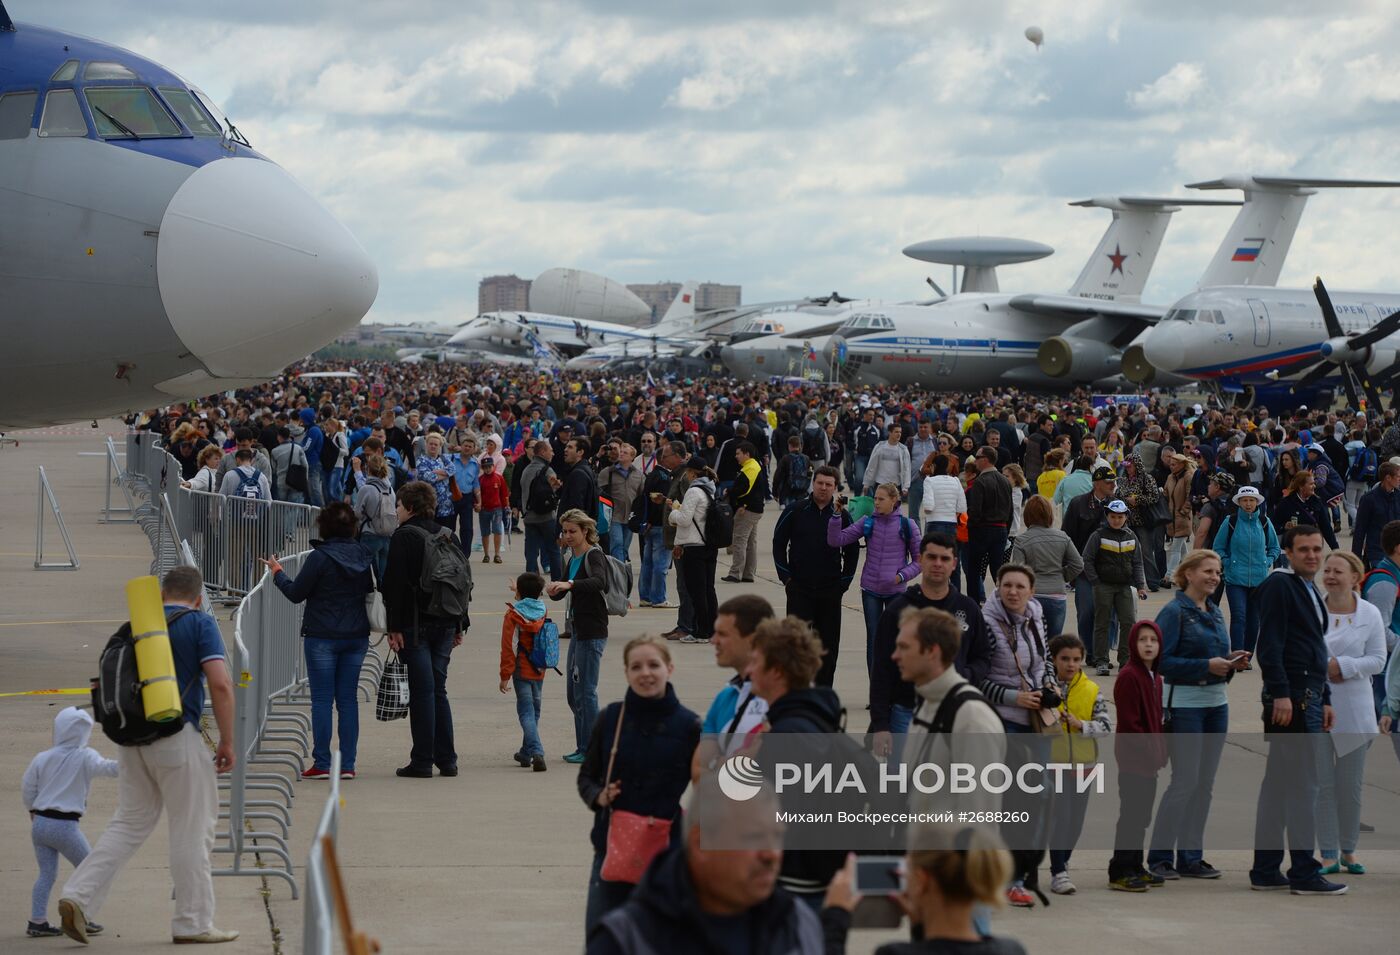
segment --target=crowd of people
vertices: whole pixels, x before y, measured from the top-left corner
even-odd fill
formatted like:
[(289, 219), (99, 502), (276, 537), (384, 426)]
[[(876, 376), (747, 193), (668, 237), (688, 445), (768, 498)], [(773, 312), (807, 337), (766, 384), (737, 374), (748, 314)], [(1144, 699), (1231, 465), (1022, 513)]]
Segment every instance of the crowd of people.
[[(500, 692), (515, 694), (523, 739), (513, 761), (540, 773), (549, 767), (538, 728), (551, 634), (547, 603), (562, 600), (567, 703), (573, 715), (578, 792), (594, 818), (585, 933), (589, 952), (680, 950), (841, 950), (856, 898), (845, 853), (782, 853), (781, 834), (758, 831), (752, 850), (719, 854), (700, 847), (697, 826), (719, 820), (711, 769), (768, 733), (843, 733), (848, 713), (868, 708), (867, 745), (879, 759), (1007, 753), (1092, 765), (1109, 739), (1116, 756), (1120, 810), (1107, 886), (1140, 893), (1178, 879), (1222, 876), (1205, 858), (1204, 834), (1230, 713), (1225, 687), (1243, 671), (1259, 674), (1262, 730), (1273, 738), (1329, 733), (1330, 746), (1270, 748), (1250, 887), (1324, 896), (1346, 891), (1330, 874), (1356, 873), (1366, 749), (1399, 709), (1400, 428), (1391, 412), (1209, 409), (1158, 396), (1098, 405), (1083, 394), (1053, 400), (1008, 390), (959, 395), (782, 383), (451, 374), (432, 365), (384, 365), (341, 379), (288, 379), (143, 416), (132, 423), (161, 433), (191, 489), (319, 505), (319, 540), (294, 579), (268, 554), (277, 587), (307, 607), (303, 620), (315, 742), (308, 779), (329, 773), (334, 709), (343, 777), (354, 778), (358, 726), (353, 688), (370, 634), (365, 596), (382, 594), (389, 643), (409, 667), (412, 748), (399, 776), (457, 775), (446, 672), (471, 621), (464, 602), (449, 611), (421, 582), (439, 572), (470, 580), (470, 564), (522, 559), (501, 636)], [(984, 940), (987, 905), (1035, 906), (1047, 854), (1052, 894), (1075, 894), (1071, 857), (1085, 821), (1084, 800), (1029, 801), (1008, 792), (1004, 808), (1033, 810), (1017, 828), (929, 830), (906, 860), (907, 908), (923, 942), (890, 951), (946, 951), (935, 940)], [(623, 701), (599, 708), (598, 679), (607, 659), (613, 563), (634, 567), (636, 604), (677, 611), (669, 631), (631, 640), (620, 655), (628, 687)], [(675, 644), (709, 643), (727, 679), (703, 716), (682, 706), (674, 690)], [(842, 701), (833, 689), (842, 640), (842, 602), (858, 575), (867, 699)], [(782, 612), (743, 586), (771, 574), (785, 591)], [(1139, 619), (1138, 602), (1163, 589), (1174, 592), (1154, 620)], [(764, 510), (771, 510), (771, 569), (760, 558)], [(1015, 952), (1014, 942), (985, 939), (978, 951)]]

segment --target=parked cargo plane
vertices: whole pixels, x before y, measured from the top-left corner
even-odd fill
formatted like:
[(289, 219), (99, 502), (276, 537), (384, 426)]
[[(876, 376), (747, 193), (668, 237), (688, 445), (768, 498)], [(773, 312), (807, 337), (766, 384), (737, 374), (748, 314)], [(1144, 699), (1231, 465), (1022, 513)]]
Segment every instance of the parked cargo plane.
[(38, 26), (13, 23), (0, 2), (0, 320), (7, 342), (0, 354), (0, 427), (20, 427), (97, 417), (264, 381), (358, 323), (376, 298), (376, 267), (349, 232), (281, 168), (257, 151), (204, 93), (161, 65), (106, 43)]

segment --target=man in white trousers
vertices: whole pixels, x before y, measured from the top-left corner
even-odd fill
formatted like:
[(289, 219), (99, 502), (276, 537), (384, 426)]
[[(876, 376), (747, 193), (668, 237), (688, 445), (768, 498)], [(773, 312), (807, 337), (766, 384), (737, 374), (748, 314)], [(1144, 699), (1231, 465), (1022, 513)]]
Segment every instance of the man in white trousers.
[[(210, 860), (218, 812), (217, 773), (229, 772), (234, 767), (233, 732), (234, 703), (232, 683), (219, 630), (213, 616), (195, 610), (171, 624), (169, 633), (176, 675), (182, 693), (183, 725), (179, 732), (143, 746), (119, 747), (119, 801), (116, 813), (90, 853), (65, 884), (59, 904), (64, 934), (87, 945), (87, 921), (99, 911), (116, 875), (154, 830), (163, 808), (168, 814), (171, 874), (175, 890), (175, 913), (170, 926), (174, 943), (215, 943), (236, 940), (239, 932), (219, 930), (213, 925), (215, 904)], [(184, 608), (198, 608), (204, 584), (197, 569), (179, 566), (168, 573), (161, 586), (167, 618)], [(198, 728), (205, 696), (201, 676), (206, 679), (221, 741), (212, 760)]]

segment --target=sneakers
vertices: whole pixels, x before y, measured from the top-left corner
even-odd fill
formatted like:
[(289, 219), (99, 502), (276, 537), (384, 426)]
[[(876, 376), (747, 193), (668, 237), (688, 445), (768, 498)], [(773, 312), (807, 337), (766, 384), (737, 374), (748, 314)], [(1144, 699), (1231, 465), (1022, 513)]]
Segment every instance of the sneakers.
[(198, 935), (180, 936), (174, 936), (172, 941), (176, 944), (205, 944), (230, 942), (239, 938), (239, 932), (230, 930), (221, 930), (214, 927), (207, 931)]
[(1032, 908), (1034, 904), (1034, 896), (1022, 886), (1012, 885), (1007, 891), (1007, 900), (1010, 905), (1014, 907)]
[(79, 903), (69, 898), (61, 898), (58, 905), (62, 932), (71, 939), (84, 944), (88, 944), (87, 928), (88, 922)]
[(678, 639), (680, 643), (687, 644), (711, 644), (710, 640), (706, 638), (701, 638), (693, 634), (688, 633)]
[(1110, 889), (1118, 891), (1141, 893), (1147, 892), (1150, 884), (1146, 882), (1138, 875), (1127, 875), (1110, 880), (1109, 885)]
[(640, 600), (638, 604), (639, 608), (650, 608), (656, 605), (652, 601), (644, 600)]
[(689, 634), (685, 631), (678, 627), (662, 635), (667, 641), (678, 641)]
[(42, 922), (37, 922), (29, 921), (27, 925), (26, 935), (29, 937), (56, 937), (64, 934), (63, 929), (51, 925), (46, 920)]
[(543, 772), (547, 771), (547, 766), (543, 756), (541, 755), (537, 755), (532, 758), (530, 765), (534, 773)]
[(1325, 864), (1321, 870), (1322, 875), (1338, 874), (1343, 871), (1353, 875), (1362, 875), (1366, 873), (1365, 865), (1354, 860), (1349, 862), (1335, 860), (1331, 860), (1329, 863)]
[(352, 780), (356, 778), (356, 771), (352, 770), (343, 770), (340, 774), (340, 778), (342, 781), (347, 780)]
[(432, 778), (433, 774), (431, 768), (427, 769), (420, 769), (415, 767), (410, 764), (396, 769), (395, 772), (396, 776), (406, 778)]
[(1203, 860), (1198, 862), (1184, 864), (1178, 868), (1179, 875), (1183, 878), (1208, 879), (1217, 879), (1221, 877), (1222, 872)]
[(728, 583), (739, 583), (743, 581), (739, 578), (731, 575), (727, 575), (721, 578), (722, 581)]
[(1166, 881), (1179, 880), (1181, 876), (1173, 865), (1169, 862), (1158, 862), (1148, 866), (1148, 872)]
[(1097, 675), (1102, 676), (1106, 676), (1110, 675), (1110, 666), (1106, 663), (1100, 663), (1097, 667)]
[(1348, 885), (1332, 882), (1319, 875), (1307, 882), (1290, 886), (1291, 895), (1308, 896), (1339, 896), (1348, 892)]
[(300, 774), (302, 779), (309, 780), (328, 779), (330, 776), (329, 770), (314, 766), (305, 770)]
[(1052, 873), (1051, 888), (1051, 893), (1058, 895), (1068, 895), (1073, 894), (1077, 891), (1076, 887), (1068, 876), (1067, 872)]
[[(1250, 889), (1257, 891), (1265, 891), (1282, 890), (1290, 888), (1289, 880), (1278, 871), (1262, 877), (1256, 876), (1251, 872), (1250, 879)], [(1318, 881), (1324, 881), (1319, 875)]]
[(651, 606), (657, 609), (679, 609), (679, 603), (671, 601), (663, 601), (661, 602), (653, 603)]
[(1142, 869), (1132, 876), (1141, 881), (1149, 888), (1162, 887), (1165, 883), (1165, 879), (1146, 870)]
[(529, 767), (532, 761), (530, 757), (525, 755), (522, 752), (518, 751), (511, 756), (521, 767)]
[(585, 758), (585, 753), (581, 751), (576, 751), (563, 757), (564, 761), (571, 764), (580, 764), (584, 762)]

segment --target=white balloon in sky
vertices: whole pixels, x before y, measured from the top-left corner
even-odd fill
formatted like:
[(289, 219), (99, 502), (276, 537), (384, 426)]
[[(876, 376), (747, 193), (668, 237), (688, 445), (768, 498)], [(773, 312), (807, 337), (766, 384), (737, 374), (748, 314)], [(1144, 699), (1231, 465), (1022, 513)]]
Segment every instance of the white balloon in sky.
[(1038, 50), (1042, 44), (1044, 39), (1044, 34), (1042, 29), (1037, 26), (1029, 26), (1024, 32), (1026, 39), (1034, 44)]

